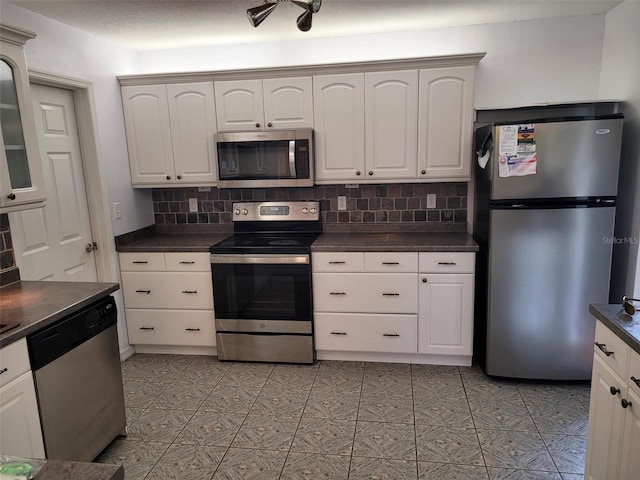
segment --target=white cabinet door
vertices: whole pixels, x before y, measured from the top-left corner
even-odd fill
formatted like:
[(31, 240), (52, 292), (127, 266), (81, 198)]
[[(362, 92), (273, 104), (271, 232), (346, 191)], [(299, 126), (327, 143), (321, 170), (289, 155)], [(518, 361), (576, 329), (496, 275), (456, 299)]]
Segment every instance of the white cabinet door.
[(0, 60), (0, 77), (2, 81), (2, 98), (0, 102), (0, 168), (0, 213), (44, 206), (45, 190), (37, 133), (31, 101), (29, 79), (23, 47), (23, 43), (32, 38), (34, 34), (13, 27), (6, 29), (0, 25), (0, 33), (2, 58)]
[(420, 274), (419, 279), (419, 312), (418, 341), (419, 353), (437, 354), (472, 355), (473, 323), (473, 304), (474, 274)]
[(451, 67), (420, 70), (419, 86), (419, 108), (418, 177), (426, 179), (434, 178), (451, 179), (470, 179), (473, 124), (473, 87), (474, 65), (464, 67)]
[(211, 82), (167, 85), (168, 104), (176, 184), (215, 183), (216, 179), (216, 172), (212, 142), (213, 134), (217, 132), (216, 125), (213, 85)]
[(294, 77), (286, 78), (263, 79), (264, 123), (266, 129), (313, 128), (313, 105), (312, 82), (311, 77)]
[(403, 178), (416, 178), (417, 146), (418, 86), (418, 70), (407, 71), (375, 72), (365, 74), (365, 132), (366, 176), (367, 180)]
[(28, 371), (18, 378), (0, 389), (0, 451), (4, 455), (32, 458), (44, 459), (45, 455), (34, 385), (31, 371)]
[[(640, 478), (640, 451), (638, 450), (640, 443), (640, 397), (628, 389), (625, 398), (630, 404), (625, 410), (624, 417), (624, 421), (620, 470), (620, 479), (636, 479)], [(618, 407), (622, 407), (619, 403)]]
[(620, 402), (625, 389), (623, 380), (610, 369), (601, 359), (599, 355), (594, 355), (591, 389), (589, 408), (588, 439), (586, 459), (585, 480), (607, 480), (618, 478), (618, 469), (620, 454), (623, 420), (625, 410), (621, 408)]
[(220, 81), (214, 82), (217, 123), (219, 131), (239, 131), (260, 130), (264, 129), (264, 115), (262, 79), (248, 80)]
[(145, 86), (125, 86), (121, 88), (122, 93), (124, 114), (132, 181), (133, 185), (156, 184), (174, 184), (174, 166), (171, 136), (171, 127), (169, 117), (166, 85), (147, 85)]
[(365, 176), (365, 140), (364, 111), (365, 105), (363, 73), (318, 76), (313, 77), (313, 90), (316, 168), (316, 179), (319, 183), (340, 181), (353, 182), (361, 181)]

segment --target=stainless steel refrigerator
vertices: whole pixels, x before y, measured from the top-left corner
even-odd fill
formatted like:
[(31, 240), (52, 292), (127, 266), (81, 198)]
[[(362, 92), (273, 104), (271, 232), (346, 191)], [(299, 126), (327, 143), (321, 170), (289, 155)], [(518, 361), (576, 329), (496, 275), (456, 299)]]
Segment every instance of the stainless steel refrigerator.
[(476, 354), (488, 375), (526, 379), (581, 380), (590, 378), (595, 322), (587, 310), (590, 303), (608, 303), (615, 211), (623, 118), (620, 114), (598, 117), (542, 120), (489, 125), (476, 130), (476, 184), (474, 237), (479, 244), (476, 284)]

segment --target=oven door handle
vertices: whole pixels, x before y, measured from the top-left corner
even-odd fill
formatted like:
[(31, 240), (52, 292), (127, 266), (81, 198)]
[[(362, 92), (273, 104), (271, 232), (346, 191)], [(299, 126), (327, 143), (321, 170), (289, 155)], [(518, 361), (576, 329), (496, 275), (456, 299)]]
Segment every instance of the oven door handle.
[(280, 255), (240, 254), (214, 254), (210, 255), (210, 264), (309, 264), (309, 255), (288, 255), (284, 254)]

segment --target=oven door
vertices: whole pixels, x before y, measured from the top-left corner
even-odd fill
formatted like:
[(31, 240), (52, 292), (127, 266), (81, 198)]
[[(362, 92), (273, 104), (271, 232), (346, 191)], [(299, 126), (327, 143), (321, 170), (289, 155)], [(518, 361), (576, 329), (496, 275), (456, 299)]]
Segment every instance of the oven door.
[(311, 272), (308, 255), (211, 254), (211, 259), (216, 325), (217, 332), (294, 333), (292, 334), (312, 334), (312, 311)]

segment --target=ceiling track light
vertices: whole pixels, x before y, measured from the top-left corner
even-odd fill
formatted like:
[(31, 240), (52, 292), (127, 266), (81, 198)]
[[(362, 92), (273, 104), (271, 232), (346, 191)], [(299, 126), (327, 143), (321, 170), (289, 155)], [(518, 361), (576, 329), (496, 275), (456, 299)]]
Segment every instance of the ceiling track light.
[[(299, 30), (305, 32), (310, 30), (312, 25), (312, 14), (318, 12), (321, 6), (322, 0), (288, 0), (290, 1), (305, 10), (297, 19), (296, 22)], [(271, 12), (273, 12), (279, 3), (287, 0), (265, 0), (264, 4), (247, 10), (247, 16), (251, 24), (256, 27), (262, 23)]]

